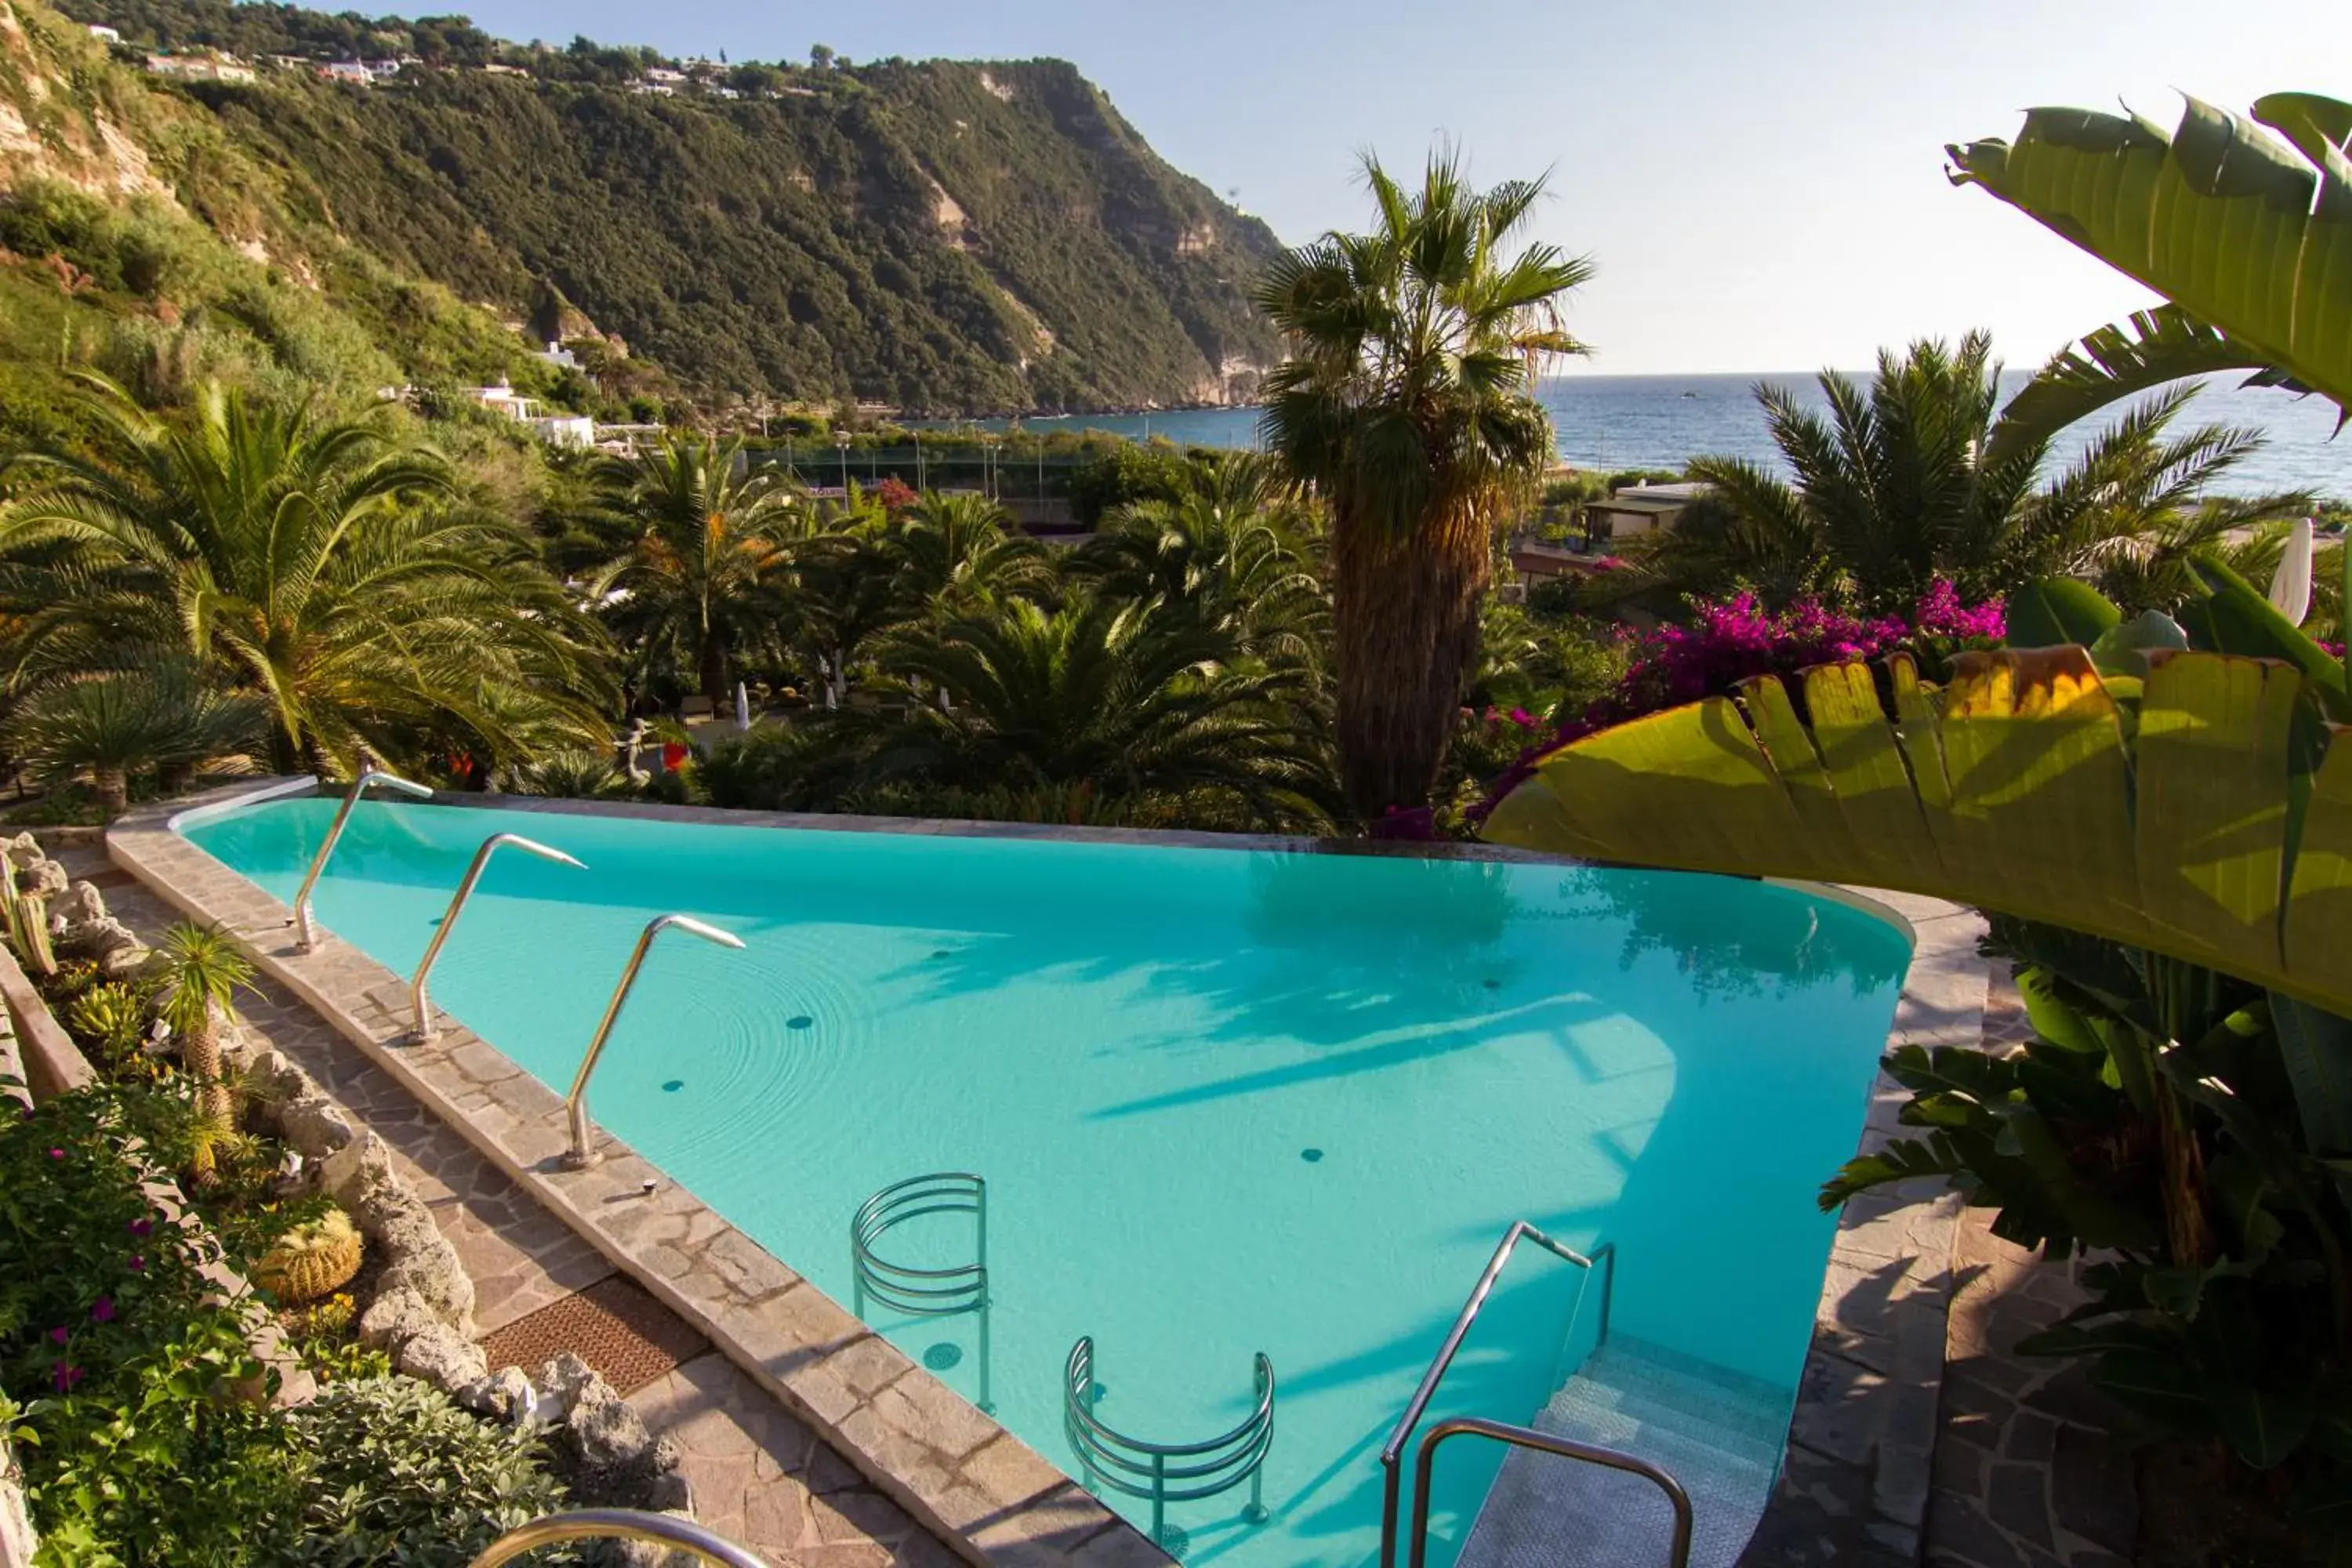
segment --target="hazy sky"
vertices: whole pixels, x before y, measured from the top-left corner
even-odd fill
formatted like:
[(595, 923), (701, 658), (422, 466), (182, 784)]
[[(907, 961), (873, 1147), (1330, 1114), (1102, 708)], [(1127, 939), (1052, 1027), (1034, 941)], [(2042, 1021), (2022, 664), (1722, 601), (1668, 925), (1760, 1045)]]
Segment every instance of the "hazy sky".
[(2147, 302), (2144, 292), (1982, 193), (1947, 185), (1940, 148), (1947, 142), (2011, 134), (2030, 104), (2130, 105), (2168, 126), (2184, 90), (2236, 109), (2265, 91), (2299, 89), (2352, 97), (2352, 0), (1181, 0), (1148, 6), (1111, 0), (869, 0), (849, 5), (721, 0), (665, 7), (608, 0), (450, 0), (491, 31), (511, 37), (650, 43), (670, 53), (797, 59), (819, 41), (848, 57), (1068, 58), (1100, 85), (1167, 159), (1265, 218), (1291, 244), (1364, 217), (1355, 155), (1370, 149), (1392, 166), (1417, 167), (1434, 137), (1457, 138), (1483, 180), (1552, 173), (1540, 237), (1594, 258), (1599, 271), (1573, 305), (1571, 326), (1595, 347), (1592, 373), (1789, 370), (1866, 364), (1879, 345), (1984, 325), (2011, 364), (2031, 366), (2066, 340)]

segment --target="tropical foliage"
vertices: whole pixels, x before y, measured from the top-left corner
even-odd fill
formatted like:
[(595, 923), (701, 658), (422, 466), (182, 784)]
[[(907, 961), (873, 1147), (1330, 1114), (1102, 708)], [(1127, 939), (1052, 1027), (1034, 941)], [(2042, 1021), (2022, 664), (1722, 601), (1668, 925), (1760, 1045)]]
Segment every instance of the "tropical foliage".
[[(1978, 185), (2168, 298), (2179, 313), (2206, 332), (2202, 363), (2173, 362), (2170, 375), (2221, 367), (2219, 360), (2288, 377), (2352, 410), (2352, 292), (2342, 282), (2352, 258), (2352, 173), (2343, 150), (2352, 134), (2352, 104), (2307, 93), (2278, 93), (2256, 101), (2250, 121), (2191, 98), (2173, 135), (2142, 117), (2067, 109), (2032, 110), (2014, 144), (1992, 138), (1948, 149), (1958, 183)], [(2219, 349), (2214, 336), (2236, 344), (2234, 353)]]
[(1339, 756), (1348, 804), (1366, 822), (1425, 810), (1478, 647), (1480, 601), (1491, 573), (1492, 546), (1507, 502), (1527, 497), (1554, 456), (1550, 421), (1530, 393), (1539, 360), (1580, 350), (1560, 323), (1562, 298), (1590, 276), (1590, 265), (1543, 243), (1512, 250), (1544, 190), (1540, 182), (1509, 182), (1482, 193), (1468, 185), (1458, 159), (1443, 152), (1431, 158), (1418, 189), (1408, 189), (1370, 159), (1364, 171), (1376, 207), (1376, 228), (1365, 235), (1333, 234), (1276, 260), (1259, 291), (1260, 302), (1289, 341), (1290, 357), (1266, 380), (1264, 426), (1272, 447), (1295, 479), (1316, 486), (1329, 504)]
[(2050, 574), (2107, 575), (2143, 606), (2171, 607), (2188, 592), (2178, 564), (2189, 550), (2210, 545), (2235, 530), (2308, 513), (2316, 503), (2302, 492), (2218, 501), (2207, 493), (2260, 444), (2256, 433), (2213, 426), (2169, 435), (2194, 388), (2166, 391), (2124, 415), (2060, 470), (2046, 477), (2062, 426), (2082, 412), (2078, 402), (2037, 396), (2050, 371), (2005, 405), (1989, 337), (1972, 333), (1955, 347), (1929, 341), (1884, 355), (1867, 388), (1835, 372), (1819, 378), (1828, 417), (1805, 409), (1785, 387), (1759, 385), (1756, 395), (1791, 479), (1745, 458), (1699, 458), (1688, 476), (1714, 487), (1713, 505), (1642, 553), (1647, 571), (1680, 591), (1715, 594), (1749, 584), (1776, 603), (1808, 595), (1828, 597), (1872, 614), (1907, 609), (1938, 580), (1950, 581), (1966, 599), (1986, 599)]
[(11, 474), (16, 497), (0, 508), (0, 605), (10, 616), (10, 674), (19, 689), (96, 671), (182, 659), (221, 687), (251, 694), (266, 710), (272, 765), (349, 765), (363, 744), (394, 756), (436, 744), (478, 751), (500, 763), (521, 756), (547, 731), (589, 732), (598, 673), (583, 652), (593, 643), (517, 530), (463, 507), (442, 460), (374, 418), (332, 419), (303, 402), (274, 402), (235, 388), (207, 387), (189, 418), (152, 415), (118, 386), (90, 377), (88, 395), (95, 455), (38, 450), (21, 457)]

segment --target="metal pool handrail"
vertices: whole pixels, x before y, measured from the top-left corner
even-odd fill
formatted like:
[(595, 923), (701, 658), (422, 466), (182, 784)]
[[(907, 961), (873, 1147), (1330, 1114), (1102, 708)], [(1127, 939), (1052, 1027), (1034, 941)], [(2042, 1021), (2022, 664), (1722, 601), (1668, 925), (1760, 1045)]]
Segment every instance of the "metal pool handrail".
[(598, 1509), (548, 1515), (514, 1528), (498, 1538), (471, 1562), (470, 1568), (496, 1568), (536, 1548), (565, 1542), (599, 1539), (641, 1542), (671, 1547), (723, 1568), (769, 1568), (762, 1559), (698, 1523), (669, 1514), (617, 1509)]
[(1270, 1361), (1262, 1352), (1254, 1356), (1255, 1409), (1241, 1424), (1218, 1436), (1190, 1444), (1152, 1443), (1123, 1434), (1100, 1422), (1092, 1409), (1097, 1398), (1092, 1338), (1083, 1335), (1074, 1345), (1066, 1365), (1065, 1434), (1079, 1458), (1090, 1489), (1108, 1486), (1122, 1494), (1152, 1501), (1151, 1536), (1156, 1544), (1165, 1544), (1165, 1509), (1167, 1502), (1198, 1500), (1222, 1493), (1247, 1479), (1252, 1499), (1242, 1517), (1255, 1525), (1269, 1517), (1262, 1500), (1262, 1468), (1273, 1440), (1276, 1379)]
[(476, 852), (419, 963), (412, 981), (411, 993), (415, 1037), (419, 1043), (429, 1043), (438, 1036), (427, 991), (428, 976), (468, 899), (475, 889), (496, 849), (508, 845), (540, 858), (583, 869), (584, 864), (569, 854), (511, 832), (501, 832), (486, 838)]
[(740, 950), (746, 944), (732, 933), (681, 913), (670, 913), (649, 921), (640, 934), (566, 1096), (571, 1141), (564, 1164), (575, 1170), (592, 1167), (600, 1158), (593, 1146), (585, 1098), (589, 1082), (653, 942), (664, 931), (673, 927), (719, 945)]
[(434, 793), (429, 787), (413, 783), (383, 770), (372, 768), (363, 771), (347, 792), (327, 834), (315, 855), (293, 903), (298, 952), (309, 952), (316, 946), (316, 930), (312, 918), (312, 893), (352, 815), (371, 784), (380, 784), (418, 798), (430, 799)]
[[(949, 1316), (975, 1311), (979, 1318), (979, 1409), (990, 1412), (991, 1321), (987, 1258), (986, 1182), (974, 1173), (930, 1173), (887, 1185), (869, 1196), (854, 1214), (852, 1227), (854, 1313), (863, 1321), (869, 1294), (892, 1310), (912, 1316)], [(974, 1224), (974, 1261), (945, 1268), (925, 1269), (890, 1262), (874, 1250), (883, 1236), (897, 1226), (934, 1214), (971, 1214)]]
[(1440, 1444), (1457, 1436), (1483, 1437), (1642, 1477), (1664, 1492), (1675, 1515), (1667, 1568), (1687, 1568), (1693, 1532), (1693, 1509), (1685, 1489), (1668, 1471), (1638, 1457), (1528, 1428), (1475, 1417), (1457, 1417), (1441, 1421), (1422, 1442), (1416, 1459), (1412, 1505), (1412, 1537), (1408, 1568), (1425, 1568), (1431, 1482), (1435, 1451)]
[(1587, 1271), (1570, 1321), (1581, 1310), (1584, 1289), (1593, 1272), (1606, 1263), (1600, 1310), (1599, 1344), (1608, 1339), (1616, 1251), (1613, 1243), (1602, 1243), (1589, 1256), (1558, 1242), (1525, 1220), (1514, 1222), (1495, 1250), (1381, 1454), (1384, 1486), (1380, 1568), (1394, 1568), (1399, 1509), (1402, 1500), (1402, 1458), (1413, 1432), (1520, 1239), (1529, 1239), (1559, 1258)]

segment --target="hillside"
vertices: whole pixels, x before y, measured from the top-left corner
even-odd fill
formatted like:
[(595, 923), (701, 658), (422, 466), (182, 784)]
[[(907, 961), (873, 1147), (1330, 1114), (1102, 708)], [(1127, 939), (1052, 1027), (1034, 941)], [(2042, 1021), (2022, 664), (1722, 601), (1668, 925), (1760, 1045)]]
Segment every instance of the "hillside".
[[(1270, 231), (1166, 165), (1076, 68), (1057, 61), (695, 68), (582, 42), (560, 52), (500, 44), (459, 21), (379, 22), (221, 0), (66, 0), (66, 12), (122, 31), (114, 93), (172, 100), (191, 133), (208, 133), (268, 190), (231, 213), (199, 215), (240, 243), (239, 223), (358, 250), (385, 276), (431, 282), (535, 335), (596, 340), (599, 361), (617, 353), (653, 360), (701, 401), (858, 398), (928, 414), (1203, 402), (1246, 390), (1278, 345), (1245, 300), (1249, 282), (1278, 244)], [(147, 48), (184, 53), (219, 47), (256, 64), (257, 80), (168, 85), (129, 68)], [(407, 61), (373, 88), (320, 80), (310, 61), (355, 56)], [(0, 184), (13, 159), (0, 121)], [(38, 16), (42, 0), (0, 0)], [(199, 204), (218, 205), (200, 174)]]

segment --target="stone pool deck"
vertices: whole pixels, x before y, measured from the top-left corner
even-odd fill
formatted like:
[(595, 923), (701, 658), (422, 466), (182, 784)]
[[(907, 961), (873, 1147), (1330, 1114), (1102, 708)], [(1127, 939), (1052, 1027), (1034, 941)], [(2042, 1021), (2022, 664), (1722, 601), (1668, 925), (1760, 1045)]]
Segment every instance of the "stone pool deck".
[[(702, 1352), (627, 1395), (650, 1429), (676, 1442), (701, 1521), (783, 1568), (940, 1568), (959, 1559), (722, 1354), (705, 1346)], [(270, 979), (239, 1000), (240, 1030), (256, 1049), (278, 1049), (304, 1068), (353, 1119), (383, 1138), (395, 1167), (427, 1205), (476, 1284), (478, 1325), (486, 1337), (614, 1277), (614, 1263), (540, 1205), (383, 1070), (352, 1048), (309, 1007)], [(152, 944), (177, 913), (124, 871), (107, 869), (102, 850), (59, 847), (54, 855), (75, 877), (99, 885), (113, 914)]]
[[(408, 1044), (405, 983), (331, 933), (308, 955), (295, 951), (286, 907), (172, 831), (173, 814), (254, 795), (268, 780), (127, 815), (107, 835), (112, 861), (178, 910), (235, 931), (288, 996), (277, 1024), (318, 1034), (310, 1049), (343, 1066), (313, 1074), (336, 1089), (364, 1068), (452, 1150), (462, 1146), (514, 1202), (484, 1204), (479, 1249), (489, 1274), (541, 1296), (599, 1270), (630, 1275), (715, 1346), (637, 1396), (649, 1420), (674, 1432), (718, 1491), (690, 1471), (706, 1521), (791, 1563), (925, 1561), (929, 1550), (979, 1563), (1095, 1568), (1170, 1562), (1163, 1552), (1085, 1490), (617, 1141), (599, 1132), (604, 1163), (583, 1173), (562, 1168), (566, 1127), (560, 1099), (454, 1021), (431, 1047)], [(1946, 1430), (1946, 1356), (1961, 1208), (1941, 1189), (1857, 1199), (1843, 1212), (1826, 1276), (1780, 1482), (1742, 1564), (1916, 1565), (1927, 1551), (1938, 1435)], [(1983, 1046), (1990, 977), (1974, 913), (1931, 900), (1863, 891), (1854, 898), (1907, 921), (1916, 941), (1888, 1044)], [(827, 817), (466, 796), (450, 803), (777, 828), (805, 827), (1333, 851), (1328, 842)], [(543, 1285), (491, 1255), (509, 1226), (551, 1226)], [(1896, 1135), (1904, 1092), (1882, 1075), (1873, 1090), (1863, 1148)], [(762, 1483), (771, 1468), (797, 1483), (772, 1495), (747, 1483), (736, 1513), (725, 1502), (742, 1475)], [(1525, 859), (1519, 853), (1457, 846), (1463, 858)]]

